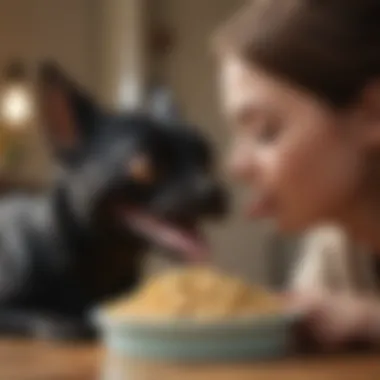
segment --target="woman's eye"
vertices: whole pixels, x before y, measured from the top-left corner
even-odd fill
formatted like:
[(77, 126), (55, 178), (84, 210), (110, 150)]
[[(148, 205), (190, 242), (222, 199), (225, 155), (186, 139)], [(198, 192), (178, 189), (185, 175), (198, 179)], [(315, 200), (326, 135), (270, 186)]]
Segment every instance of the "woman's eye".
[(266, 144), (275, 142), (278, 138), (282, 129), (280, 124), (276, 122), (266, 122), (256, 129), (256, 134), (255, 132), (256, 138), (257, 140), (262, 143), (266, 143)]

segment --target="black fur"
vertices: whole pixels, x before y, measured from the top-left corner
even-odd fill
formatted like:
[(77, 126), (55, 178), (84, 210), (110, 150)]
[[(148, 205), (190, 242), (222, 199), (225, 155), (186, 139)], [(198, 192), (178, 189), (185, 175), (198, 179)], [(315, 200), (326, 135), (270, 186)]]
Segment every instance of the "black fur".
[[(39, 83), (41, 109), (47, 136), (60, 167), (54, 186), (42, 196), (12, 196), (0, 201), (0, 333), (7, 333), (58, 338), (78, 338), (90, 336), (94, 333), (88, 318), (88, 311), (103, 301), (132, 289), (140, 279), (142, 259), (153, 243), (144, 234), (129, 228), (124, 217), (123, 210), (130, 207), (142, 209), (159, 218), (191, 229), (206, 217), (218, 217), (224, 212), (225, 202), (223, 191), (213, 177), (210, 150), (204, 138), (193, 129), (179, 124), (160, 121), (145, 115), (118, 115), (103, 111), (55, 66), (48, 63), (40, 69)], [(139, 155), (150, 161), (152, 178), (136, 178), (130, 165)]]

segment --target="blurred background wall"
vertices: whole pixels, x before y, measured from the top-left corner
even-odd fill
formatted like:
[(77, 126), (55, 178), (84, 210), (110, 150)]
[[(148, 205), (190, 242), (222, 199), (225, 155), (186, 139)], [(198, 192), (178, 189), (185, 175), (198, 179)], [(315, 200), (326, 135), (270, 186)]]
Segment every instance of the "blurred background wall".
[[(218, 102), (216, 76), (216, 67), (210, 47), (210, 38), (217, 25), (225, 19), (242, 4), (244, 0), (195, 0), (191, 1), (165, 0), (157, 0), (155, 5), (156, 11), (153, 19), (156, 24), (166, 26), (173, 34), (173, 48), (171, 54), (164, 58), (160, 64), (161, 73), (164, 79), (173, 90), (177, 101), (187, 119), (200, 126), (209, 137), (217, 150), (220, 160), (225, 159), (228, 151), (228, 130), (221, 118), (218, 108)], [(264, 225), (247, 223), (241, 215), (241, 208), (235, 203), (228, 221), (221, 226), (211, 228), (210, 230), (218, 264), (236, 271), (240, 274), (262, 280), (267, 279), (269, 270), (265, 254), (270, 251), (273, 243), (271, 233)], [(236, 203), (243, 200), (238, 189), (232, 187)]]
[[(216, 78), (216, 66), (210, 50), (210, 36), (217, 25), (242, 4), (244, 0), (0, 0), (0, 68), (11, 59), (20, 58), (32, 69), (40, 59), (53, 58), (102, 102), (108, 106), (122, 109), (138, 107), (143, 99), (145, 90), (152, 79), (159, 80), (169, 86), (184, 117), (200, 127), (209, 136), (222, 163), (228, 151), (228, 131), (219, 114)], [(284, 261), (283, 251), (292, 247), (292, 243), (274, 235), (268, 226), (257, 223), (246, 223), (238, 203), (244, 199), (241, 190), (232, 186), (235, 202), (231, 215), (223, 225), (209, 228), (215, 250), (215, 258), (218, 264), (248, 277), (267, 282), (278, 278), (277, 268), (283, 269), (289, 260)], [(36, 174), (42, 183), (51, 175), (51, 165), (38, 132), (38, 128), (29, 128), (30, 137), (26, 164), (16, 172), (30, 179)], [(159, 43), (170, 47), (160, 54)], [(155, 268), (163, 264), (155, 261), (150, 267)]]

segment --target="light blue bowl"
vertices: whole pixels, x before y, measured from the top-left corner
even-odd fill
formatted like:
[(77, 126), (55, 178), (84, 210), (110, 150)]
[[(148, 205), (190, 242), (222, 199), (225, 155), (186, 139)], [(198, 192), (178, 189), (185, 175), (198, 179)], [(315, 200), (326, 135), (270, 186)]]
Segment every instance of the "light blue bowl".
[(272, 358), (287, 355), (292, 349), (292, 327), (300, 315), (294, 313), (288, 313), (266, 316), (257, 316), (249, 318), (214, 322), (203, 322), (191, 320), (161, 321), (156, 322), (140, 320), (120, 320), (111, 317), (103, 311), (97, 311), (95, 315), (95, 321), (100, 330), (107, 349), (119, 355), (124, 355), (129, 358), (149, 359), (171, 361), (210, 361)]

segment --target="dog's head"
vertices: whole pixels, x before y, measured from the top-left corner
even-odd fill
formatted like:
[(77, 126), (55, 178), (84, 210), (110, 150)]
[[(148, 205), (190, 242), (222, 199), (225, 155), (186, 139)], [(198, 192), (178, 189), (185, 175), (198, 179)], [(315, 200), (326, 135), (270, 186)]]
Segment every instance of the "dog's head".
[(127, 243), (130, 238), (155, 243), (187, 259), (199, 258), (205, 250), (198, 228), (200, 222), (209, 217), (220, 217), (224, 211), (226, 201), (223, 189), (214, 176), (212, 154), (205, 138), (195, 130), (179, 123), (167, 122), (142, 114), (115, 114), (104, 111), (86, 94), (54, 65), (46, 64), (41, 68), (39, 77), (42, 111), (47, 134), (62, 170), (60, 185), (64, 187), (76, 217), (95, 234), (109, 234), (111, 239), (124, 236)]

